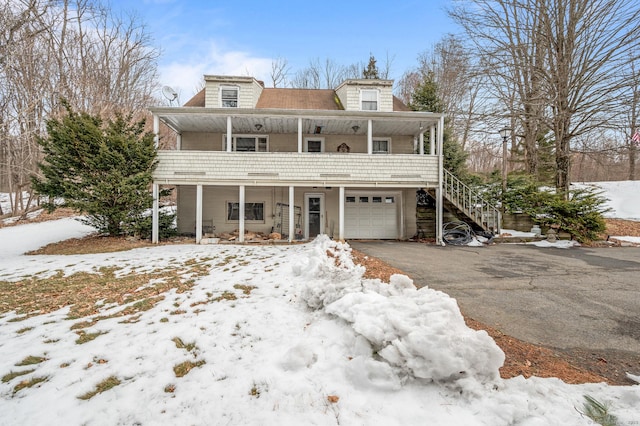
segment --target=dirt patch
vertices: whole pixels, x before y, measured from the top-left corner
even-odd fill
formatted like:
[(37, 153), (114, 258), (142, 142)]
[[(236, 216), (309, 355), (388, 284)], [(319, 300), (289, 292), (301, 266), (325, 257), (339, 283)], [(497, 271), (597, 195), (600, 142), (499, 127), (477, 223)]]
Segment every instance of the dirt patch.
[(614, 236), (635, 236), (640, 237), (640, 221), (636, 221), (617, 219), (605, 219), (606, 225), (606, 234)]

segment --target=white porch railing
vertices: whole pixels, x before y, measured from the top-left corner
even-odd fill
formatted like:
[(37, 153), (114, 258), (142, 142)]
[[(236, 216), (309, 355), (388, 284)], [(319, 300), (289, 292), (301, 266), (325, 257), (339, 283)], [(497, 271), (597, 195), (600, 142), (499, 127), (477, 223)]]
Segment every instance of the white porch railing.
[(462, 182), (447, 170), (444, 170), (443, 177), (443, 196), (463, 213), (486, 231), (490, 231), (494, 233), (499, 233), (501, 228), (501, 215), (499, 209), (491, 204), (475, 191)]

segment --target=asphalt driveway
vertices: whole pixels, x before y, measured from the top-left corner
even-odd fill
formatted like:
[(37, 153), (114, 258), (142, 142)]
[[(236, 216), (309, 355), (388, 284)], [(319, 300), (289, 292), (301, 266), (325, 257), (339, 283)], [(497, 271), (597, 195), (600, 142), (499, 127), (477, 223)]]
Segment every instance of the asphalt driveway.
[(455, 298), (464, 313), (511, 336), (532, 343), (565, 350), (576, 348), (600, 351), (618, 351), (640, 354), (640, 248), (581, 248), (559, 249), (510, 244), (500, 244), (482, 247), (452, 246), (444, 247), (406, 242), (365, 242), (355, 241), (350, 243), (353, 248), (380, 259), (406, 272), (418, 287), (426, 286), (446, 293)]

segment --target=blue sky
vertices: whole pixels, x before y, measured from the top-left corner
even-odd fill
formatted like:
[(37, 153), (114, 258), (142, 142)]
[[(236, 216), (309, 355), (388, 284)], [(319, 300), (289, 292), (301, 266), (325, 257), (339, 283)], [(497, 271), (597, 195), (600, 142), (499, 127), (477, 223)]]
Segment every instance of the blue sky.
[(142, 18), (154, 40), (154, 44), (162, 50), (159, 66), (161, 84), (171, 86), (180, 93), (180, 99), (183, 103), (193, 95), (204, 74), (250, 75), (263, 80), (269, 85), (269, 73), (273, 59), (279, 57), (287, 59), (292, 73), (308, 65), (310, 60), (330, 58), (342, 66), (367, 61), (371, 52), (381, 65), (387, 55), (392, 59), (391, 78), (398, 80), (404, 72), (416, 65), (418, 55), (430, 47), (448, 33), (456, 32), (456, 28), (443, 9), (451, 4), (451, 0), (393, 1), (281, 1), (277, 2), (242, 0), (213, 1), (199, 0), (144, 0), (140, 2), (125, 0), (111, 0), (113, 11), (134, 11)]

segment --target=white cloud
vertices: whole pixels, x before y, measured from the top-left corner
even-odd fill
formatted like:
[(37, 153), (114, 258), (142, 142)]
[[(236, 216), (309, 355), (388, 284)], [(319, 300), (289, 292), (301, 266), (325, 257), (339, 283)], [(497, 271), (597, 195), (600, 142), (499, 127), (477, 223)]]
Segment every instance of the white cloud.
[(159, 66), (161, 84), (171, 86), (180, 94), (181, 104), (190, 99), (201, 86), (203, 75), (207, 74), (220, 75), (251, 76), (261, 80), (268, 80), (272, 59), (253, 56), (250, 52), (235, 50), (226, 50), (213, 41), (209, 41), (207, 45), (195, 49), (196, 52), (207, 52), (202, 55), (181, 59), (172, 58), (171, 62)]

